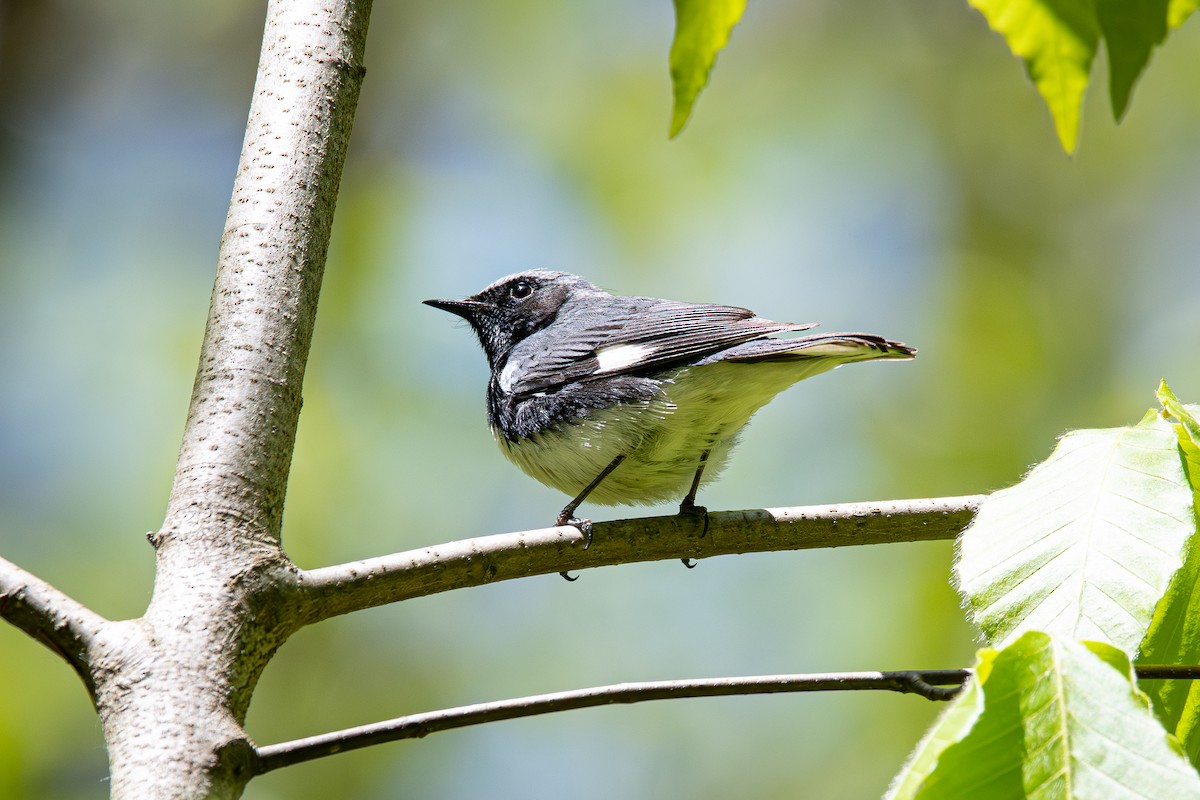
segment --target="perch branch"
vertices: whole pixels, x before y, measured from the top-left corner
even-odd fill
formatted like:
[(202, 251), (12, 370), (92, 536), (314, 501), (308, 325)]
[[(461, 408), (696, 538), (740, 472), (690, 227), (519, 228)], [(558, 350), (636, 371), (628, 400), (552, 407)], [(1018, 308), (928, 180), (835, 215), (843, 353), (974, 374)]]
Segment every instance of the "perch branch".
[(582, 536), (574, 527), (557, 527), (473, 538), (299, 573), (297, 579), (303, 601), (302, 615), (308, 623), (356, 610), (460, 588), (519, 578), (616, 564), (758, 552), (952, 539), (970, 522), (983, 496), (957, 497), (750, 510), (709, 513), (705, 532), (704, 520), (688, 516), (666, 516), (595, 523), (593, 544), (585, 551)]

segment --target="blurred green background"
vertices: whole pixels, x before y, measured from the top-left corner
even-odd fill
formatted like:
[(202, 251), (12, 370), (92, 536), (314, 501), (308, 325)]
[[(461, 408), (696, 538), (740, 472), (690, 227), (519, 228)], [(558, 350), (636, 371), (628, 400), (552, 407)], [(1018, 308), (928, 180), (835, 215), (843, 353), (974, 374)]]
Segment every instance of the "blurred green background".
[[(882, 333), (922, 349), (914, 364), (851, 367), (798, 386), (757, 415), (724, 479), (700, 497), (715, 510), (985, 492), (1013, 482), (1067, 429), (1134, 423), (1164, 376), (1186, 401), (1200, 401), (1200, 158), (1200, 24), (1185, 25), (1154, 58), (1120, 129), (1109, 118), (1101, 83), (1090, 94), (1079, 156), (1061, 154), (1047, 113), (1003, 43), (965, 3), (753, 0), (682, 138), (668, 143), (670, 2), (504, 2), (377, 2), (367, 52), (368, 72), (342, 186), (285, 518), (285, 545), (301, 566), (318, 566), (457, 538), (548, 525), (564, 500), (503, 462), (483, 418), (484, 360), (467, 328), (418, 301), (465, 295), (510, 272), (533, 266), (573, 270), (616, 292), (740, 304), (769, 317)], [(253, 82), (263, 4), (159, 4), (126, 0), (9, 0), (0, 18), (0, 552), (112, 618), (140, 615), (152, 589), (152, 553), (143, 535), (161, 522), (202, 333), (215, 258)], [(335, 620), (294, 636), (264, 675), (247, 723), (262, 744), (444, 706), (628, 680), (761, 673), (963, 666), (976, 644), (948, 581), (953, 546), (934, 543), (712, 559), (690, 572), (673, 562), (586, 571), (574, 585), (551, 576), (432, 597)], [(671, 702), (585, 711), (469, 729), (335, 757), (256, 779), (247, 798), (810, 798), (877, 797), (938, 708), (912, 696), (826, 694)], [(77, 678), (43, 647), (0, 624), (0, 798), (93, 798), (107, 795), (101, 732)], [(598, 520), (630, 512), (584, 506)]]

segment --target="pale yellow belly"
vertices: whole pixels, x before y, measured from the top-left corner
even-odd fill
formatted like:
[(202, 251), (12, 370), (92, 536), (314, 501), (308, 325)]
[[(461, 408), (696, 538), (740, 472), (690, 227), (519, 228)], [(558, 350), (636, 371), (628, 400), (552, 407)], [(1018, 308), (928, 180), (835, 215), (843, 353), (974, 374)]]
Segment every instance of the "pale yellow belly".
[(570, 430), (554, 428), (514, 445), (499, 435), (495, 436), (503, 453), (532, 478), (574, 497), (620, 454), (626, 458), (586, 499), (604, 505), (657, 503), (682, 500), (689, 489), (703, 453), (709, 452), (702, 483), (715, 479), (724, 466), (742, 428), (757, 410), (794, 382), (837, 365), (816, 359), (803, 366), (794, 362), (744, 364), (725, 362), (680, 370), (664, 387), (666, 397), (647, 402), (627, 404), (592, 412), (576, 421)]

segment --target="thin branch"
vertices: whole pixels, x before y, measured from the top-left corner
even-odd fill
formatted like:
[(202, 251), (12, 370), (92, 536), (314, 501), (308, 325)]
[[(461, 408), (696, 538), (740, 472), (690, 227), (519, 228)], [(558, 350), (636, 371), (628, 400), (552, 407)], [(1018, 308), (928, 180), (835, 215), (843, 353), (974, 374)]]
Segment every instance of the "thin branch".
[(468, 539), (350, 563), (304, 571), (296, 577), (303, 598), (303, 619), (309, 623), (360, 609), (496, 581), (624, 563), (759, 552), (952, 539), (969, 523), (984, 496), (957, 497), (721, 512), (710, 512), (707, 522), (690, 516), (668, 516), (595, 523), (593, 544), (585, 551), (582, 536), (574, 527), (556, 527)]
[(825, 691), (876, 690), (918, 694), (932, 700), (949, 700), (972, 674), (969, 669), (888, 672), (866, 672), (776, 675), (625, 683), (539, 695), (410, 715), (383, 722), (258, 748), (257, 773), (261, 774), (286, 766), (372, 745), (404, 739), (420, 738), (432, 733), (485, 723), (605, 705), (624, 704), (666, 699)]
[(96, 636), (109, 621), (50, 584), (5, 559), (0, 558), (0, 618), (5, 619), (64, 658), (79, 675), (93, 698), (95, 693), (91, 671), (88, 664), (88, 649)]
[[(635, 703), (653, 700), (824, 691), (874, 690), (916, 694), (935, 702), (953, 699), (973, 673), (971, 669), (944, 669), (882, 672), (857, 672), (777, 675), (662, 681), (632, 682), (511, 699), (416, 714), (268, 746), (257, 747), (256, 774), (338, 753), (399, 740), (421, 738), (433, 733), (486, 723), (606, 705)], [(1135, 668), (1139, 679), (1200, 679), (1200, 665), (1140, 665)]]
[(1200, 679), (1200, 665), (1147, 665), (1137, 664), (1134, 669), (1139, 680), (1195, 680)]

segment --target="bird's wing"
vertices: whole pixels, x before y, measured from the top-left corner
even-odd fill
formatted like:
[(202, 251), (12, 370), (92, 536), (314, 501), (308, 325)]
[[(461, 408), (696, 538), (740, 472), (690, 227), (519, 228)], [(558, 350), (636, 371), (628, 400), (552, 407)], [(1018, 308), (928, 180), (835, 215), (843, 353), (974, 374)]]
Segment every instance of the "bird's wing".
[(501, 388), (518, 396), (550, 391), (569, 383), (642, 372), (693, 360), (715, 352), (779, 332), (803, 330), (814, 326), (775, 322), (755, 317), (751, 310), (733, 306), (698, 304), (630, 297), (628, 303), (608, 308), (603, 319), (589, 320), (585, 313), (573, 320), (570, 316), (559, 320), (543, 336), (533, 335), (515, 349), (500, 376)]

